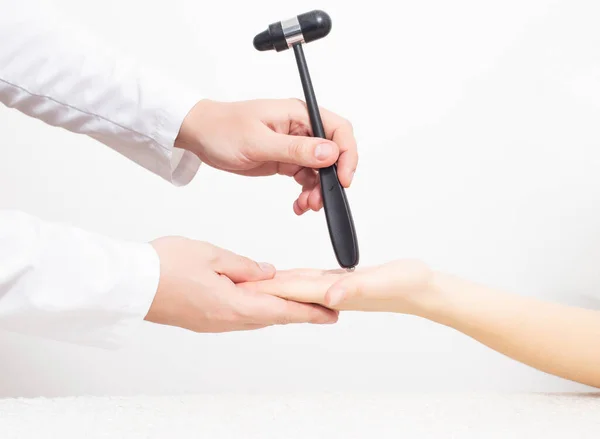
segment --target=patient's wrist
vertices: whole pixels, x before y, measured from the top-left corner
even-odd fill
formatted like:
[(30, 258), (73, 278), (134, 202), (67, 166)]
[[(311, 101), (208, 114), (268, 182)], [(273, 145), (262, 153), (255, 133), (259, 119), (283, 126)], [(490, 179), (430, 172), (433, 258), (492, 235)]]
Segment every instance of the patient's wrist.
[(415, 314), (420, 317), (440, 323), (447, 324), (453, 309), (456, 297), (455, 296), (460, 295), (466, 286), (466, 282), (459, 278), (445, 273), (434, 271), (428, 286), (422, 294), (418, 295), (416, 305), (417, 310)]

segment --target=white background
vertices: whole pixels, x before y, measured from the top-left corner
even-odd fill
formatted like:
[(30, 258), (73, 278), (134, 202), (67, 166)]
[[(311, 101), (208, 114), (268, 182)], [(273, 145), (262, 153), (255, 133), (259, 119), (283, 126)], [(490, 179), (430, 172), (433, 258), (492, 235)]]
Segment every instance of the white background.
[[(251, 39), (270, 23), (316, 8), (327, 10), (334, 22), (330, 36), (305, 48), (320, 104), (349, 118), (354, 124), (360, 148), (360, 165), (349, 195), (360, 240), (362, 266), (404, 257), (422, 258), (433, 266), (509, 291), (594, 307), (600, 294), (600, 35), (597, 29), (598, 3), (593, 0), (418, 1), (372, 1), (352, 4), (345, 0), (293, 2), (273, 1), (108, 0), (90, 2), (54, 1), (68, 8), (80, 21), (142, 61), (170, 74), (174, 80), (201, 86), (209, 98), (226, 100), (302, 96), (292, 53), (256, 53)], [(135, 348), (111, 353), (0, 332), (0, 396), (108, 394), (161, 394), (244, 391), (357, 391), (576, 390), (579, 386), (541, 374), (506, 358), (449, 329), (410, 317), (393, 315), (343, 314), (338, 325), (280, 327), (248, 333), (205, 335), (148, 325)], [(0, 108), (0, 208), (18, 208), (52, 221), (61, 221), (114, 236), (145, 241), (170, 233), (198, 238), (283, 268), (302, 266), (327, 268), (336, 266), (322, 213), (296, 218), (291, 209), (298, 188), (285, 178), (245, 179), (203, 167), (191, 185), (176, 189), (91, 139), (48, 126), (6, 108)]]

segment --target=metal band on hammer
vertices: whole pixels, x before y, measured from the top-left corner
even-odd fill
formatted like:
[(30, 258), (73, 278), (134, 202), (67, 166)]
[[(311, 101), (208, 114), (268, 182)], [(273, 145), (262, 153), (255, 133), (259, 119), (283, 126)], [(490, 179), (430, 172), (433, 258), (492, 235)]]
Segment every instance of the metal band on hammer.
[(281, 22), (283, 31), (288, 47), (291, 47), (295, 44), (300, 43), (304, 43), (304, 36), (297, 16), (295, 17)]

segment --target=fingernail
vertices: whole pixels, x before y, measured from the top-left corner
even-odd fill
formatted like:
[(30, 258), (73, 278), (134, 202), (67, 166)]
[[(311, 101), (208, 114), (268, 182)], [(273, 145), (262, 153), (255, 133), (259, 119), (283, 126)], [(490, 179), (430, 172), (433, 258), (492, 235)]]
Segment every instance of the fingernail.
[(342, 289), (334, 289), (329, 292), (329, 306), (335, 306), (340, 304), (343, 300), (345, 295), (345, 291)]
[(262, 262), (264, 263), (259, 263), (259, 267), (260, 267), (262, 271), (270, 273), (274, 271), (275, 269), (276, 268), (272, 265), (268, 263), (266, 263)]
[(333, 148), (331, 144), (325, 143), (318, 145), (315, 149), (314, 153), (315, 157), (319, 160), (324, 160), (331, 156), (333, 152)]

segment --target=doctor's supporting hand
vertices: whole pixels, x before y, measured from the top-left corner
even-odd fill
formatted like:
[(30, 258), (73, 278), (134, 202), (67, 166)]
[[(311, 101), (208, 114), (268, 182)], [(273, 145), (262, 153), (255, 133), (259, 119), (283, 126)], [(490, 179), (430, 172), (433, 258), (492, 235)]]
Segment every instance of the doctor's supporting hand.
[(293, 177), (302, 188), (301, 193), (293, 205), (296, 214), (301, 215), (310, 209), (318, 212), (323, 206), (320, 190), (318, 174), (315, 169), (327, 167), (337, 162), (338, 177), (343, 187), (349, 188), (358, 163), (357, 147), (351, 124), (343, 118), (325, 109), (320, 109), (327, 139), (313, 138), (308, 112), (304, 102), (296, 99), (283, 99), (275, 100), (261, 99), (229, 103), (210, 100), (201, 100), (191, 110), (185, 118), (175, 143), (176, 147), (192, 152), (205, 163), (217, 169), (248, 176), (265, 176), (279, 174)]
[(578, 308), (510, 294), (439, 272), (418, 261), (398, 260), (379, 266), (360, 269), (353, 273), (307, 269), (280, 271), (274, 278), (241, 285), (256, 292), (309, 303), (318, 303), (337, 310), (388, 312), (414, 315), (452, 328), (511, 358), (547, 373), (595, 387), (600, 387), (600, 311)]
[(160, 259), (160, 278), (158, 290), (146, 318), (150, 322), (180, 327), (197, 332), (223, 332), (258, 329), (268, 326), (298, 323), (331, 324), (337, 321), (337, 312), (318, 305), (299, 303), (242, 288), (237, 285), (242, 282), (258, 281), (272, 279), (275, 274), (275, 268), (269, 264), (260, 263), (204, 242), (178, 237), (166, 237), (155, 240), (152, 244)]

